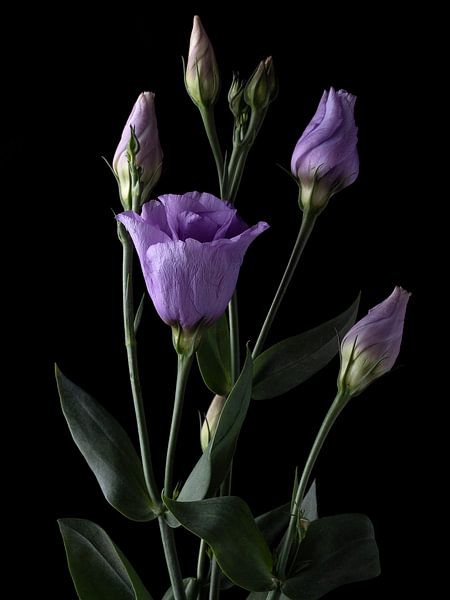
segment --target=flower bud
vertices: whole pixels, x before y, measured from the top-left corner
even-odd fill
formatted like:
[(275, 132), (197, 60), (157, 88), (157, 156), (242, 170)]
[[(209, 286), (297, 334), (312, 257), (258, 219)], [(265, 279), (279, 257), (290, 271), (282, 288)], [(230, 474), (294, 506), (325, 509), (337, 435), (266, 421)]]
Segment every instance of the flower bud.
[(400, 350), (406, 309), (410, 294), (400, 287), (396, 287), (391, 295), (381, 303), (370, 310), (366, 316), (354, 325), (342, 340), (341, 349), (341, 366), (338, 381), (339, 390), (353, 396), (358, 395), (373, 381), (391, 369), (395, 362)]
[(245, 102), (256, 112), (260, 112), (267, 108), (270, 103), (276, 97), (277, 91), (277, 84), (272, 57), (269, 57), (260, 62), (257, 68), (245, 86), (244, 94)]
[(336, 91), (332, 88), (324, 92), (316, 112), (313, 118), (298, 141), (294, 150), (291, 163), (292, 174), (298, 179), (301, 188), (299, 200), (301, 209), (311, 209), (318, 214), (323, 210), (332, 196), (355, 181), (359, 171), (359, 162), (357, 150), (357, 129), (354, 118), (354, 108), (356, 97), (343, 90)]
[(248, 110), (248, 106), (245, 102), (244, 97), (244, 82), (240, 79), (238, 74), (233, 74), (233, 78), (232, 83), (229, 90), (228, 97), (229, 106), (231, 111), (235, 118), (239, 118), (244, 111)]
[(224, 396), (216, 395), (212, 401), (206, 415), (203, 425), (201, 429), (200, 438), (202, 450), (205, 451), (217, 428), (218, 421), (225, 403), (226, 399)]
[(113, 160), (113, 169), (118, 179), (121, 202), (125, 209), (137, 209), (144, 203), (152, 188), (159, 179), (162, 165), (163, 155), (159, 139), (154, 103), (154, 94), (150, 92), (142, 92), (138, 98), (124, 128), (121, 139), (115, 153)]
[(195, 15), (190, 41), (188, 60), (185, 73), (185, 85), (188, 93), (195, 104), (199, 107), (207, 107), (213, 105), (217, 98), (220, 87), (220, 75), (213, 48), (199, 17)]

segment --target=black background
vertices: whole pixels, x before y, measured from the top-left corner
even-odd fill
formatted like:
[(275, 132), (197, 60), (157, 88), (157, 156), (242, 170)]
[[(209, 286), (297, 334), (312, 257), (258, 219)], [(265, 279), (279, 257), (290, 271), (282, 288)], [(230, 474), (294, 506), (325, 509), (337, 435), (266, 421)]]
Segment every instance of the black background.
[[(199, 13), (215, 48), (222, 75), (223, 93), (216, 112), (222, 143), (229, 146), (232, 124), (225, 100), (233, 69), (248, 77), (260, 59), (272, 54), (281, 87), (249, 159), (237, 205), (249, 224), (264, 219), (272, 226), (248, 251), (239, 281), (242, 340), (255, 340), (293, 244), (301, 218), (293, 182), (275, 163), (288, 167), (295, 142), (313, 114), (323, 89), (332, 85), (356, 93), (361, 169), (357, 182), (334, 198), (321, 217), (270, 337), (272, 342), (314, 326), (344, 310), (362, 289), (361, 315), (388, 295), (397, 283), (413, 293), (408, 311), (403, 348), (396, 368), (349, 405), (333, 430), (316, 468), (320, 515), (362, 511), (373, 519), (381, 554), (382, 576), (332, 592), (329, 598), (382, 598), (389, 592), (399, 595), (418, 585), (413, 575), (417, 560), (416, 539), (421, 526), (416, 485), (418, 457), (419, 406), (413, 402), (422, 293), (417, 270), (418, 154), (417, 128), (410, 127), (422, 108), (417, 98), (404, 99), (413, 86), (423, 84), (415, 14), (400, 18), (373, 4), (360, 13), (350, 8), (298, 7), (298, 15), (280, 5), (270, 10), (245, 8), (160, 7), (132, 4), (99, 12), (69, 6), (63, 14), (40, 12), (38, 29), (33, 34), (40, 56), (22, 69), (23, 79), (35, 81), (34, 94), (41, 131), (36, 151), (40, 168), (37, 183), (46, 211), (42, 240), (35, 250), (49, 269), (38, 273), (28, 259), (28, 277), (38, 294), (40, 313), (48, 324), (31, 343), (47, 377), (39, 403), (29, 407), (30, 431), (39, 420), (39, 435), (32, 443), (26, 471), (32, 477), (39, 472), (39, 485), (32, 485), (36, 540), (32, 546), (33, 564), (38, 567), (31, 584), (36, 591), (43, 586), (61, 598), (75, 598), (56, 523), (58, 517), (85, 517), (103, 526), (135, 566), (156, 599), (168, 587), (156, 526), (128, 522), (105, 502), (95, 480), (72, 441), (59, 408), (52, 372), (54, 360), (68, 376), (99, 399), (125, 426), (136, 441), (121, 330), (120, 244), (117, 240), (113, 211), (120, 211), (115, 182), (101, 156), (111, 160), (126, 119), (139, 92), (155, 90), (160, 137), (164, 152), (164, 170), (155, 194), (195, 190), (217, 192), (215, 169), (198, 113), (184, 89), (180, 56), (186, 57), (193, 14)], [(245, 498), (256, 515), (289, 499), (295, 466), (302, 463), (335, 390), (338, 361), (334, 360), (321, 374), (284, 397), (253, 404), (242, 433), (235, 464), (233, 492)], [(169, 328), (160, 322), (148, 300), (139, 336), (141, 367), (157, 475), (161, 478), (176, 364)], [(211, 398), (195, 371), (188, 390), (175, 477), (185, 479), (198, 455), (198, 410), (205, 411)], [(194, 573), (197, 543), (179, 531), (184, 575)], [(49, 553), (38, 550), (49, 541)]]

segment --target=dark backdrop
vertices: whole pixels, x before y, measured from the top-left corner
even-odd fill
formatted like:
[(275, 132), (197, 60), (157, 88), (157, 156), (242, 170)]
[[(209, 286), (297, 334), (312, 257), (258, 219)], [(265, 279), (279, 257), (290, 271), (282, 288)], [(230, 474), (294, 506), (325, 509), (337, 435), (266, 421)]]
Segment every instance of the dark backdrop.
[[(45, 217), (50, 245), (42, 244), (48, 279), (36, 274), (30, 261), (26, 268), (51, 319), (39, 341), (46, 345), (46, 391), (30, 417), (43, 423), (28, 469), (40, 475), (36, 505), (41, 540), (50, 541), (50, 553), (33, 552), (35, 564), (46, 564), (33, 581), (36, 590), (44, 586), (60, 598), (75, 598), (56, 524), (56, 517), (86, 517), (103, 526), (132, 562), (156, 598), (168, 587), (156, 526), (127, 522), (105, 502), (96, 482), (71, 439), (59, 408), (51, 368), (56, 360), (64, 372), (103, 403), (136, 439), (122, 339), (120, 265), (121, 247), (117, 240), (113, 211), (120, 211), (115, 182), (101, 156), (111, 160), (125, 121), (139, 92), (155, 90), (160, 136), (165, 155), (163, 174), (154, 194), (196, 190), (217, 192), (215, 169), (197, 111), (184, 90), (180, 57), (187, 54), (192, 15), (199, 13), (213, 43), (222, 74), (223, 92), (216, 114), (223, 143), (229, 144), (232, 125), (225, 98), (233, 69), (248, 76), (261, 58), (272, 54), (281, 87), (250, 157), (237, 204), (249, 224), (264, 219), (272, 226), (248, 251), (238, 284), (243, 340), (255, 339), (290, 252), (301, 219), (294, 184), (275, 164), (288, 167), (294, 144), (311, 117), (324, 88), (331, 85), (347, 89), (358, 96), (356, 117), (360, 130), (361, 173), (356, 183), (333, 199), (320, 219), (270, 337), (272, 342), (318, 324), (345, 309), (362, 289), (361, 314), (386, 297), (397, 283), (413, 292), (408, 313), (403, 348), (396, 368), (349, 405), (332, 432), (316, 468), (320, 515), (361, 511), (373, 519), (381, 554), (382, 574), (378, 579), (334, 591), (329, 598), (378, 598), (406, 593), (417, 560), (415, 542), (421, 525), (414, 481), (417, 464), (418, 407), (412, 402), (418, 317), (422, 300), (416, 275), (415, 234), (417, 146), (411, 120), (421, 107), (404, 101), (406, 93), (419, 80), (414, 24), (373, 6), (359, 13), (342, 5), (339, 11), (298, 8), (298, 15), (280, 6), (248, 12), (225, 6), (213, 9), (162, 7), (129, 4), (103, 12), (69, 7), (62, 15), (39, 14), (43, 25), (35, 34), (42, 57), (27, 75), (39, 84), (35, 89), (42, 133), (39, 139), (39, 192), (51, 218)], [(319, 375), (281, 399), (253, 403), (242, 434), (235, 463), (233, 491), (245, 499), (256, 515), (289, 499), (295, 466), (302, 463), (334, 393), (338, 364), (337, 358)], [(160, 322), (148, 300), (139, 336), (141, 367), (157, 473), (160, 477), (174, 384), (175, 360), (168, 327)], [(198, 455), (198, 410), (205, 411), (211, 398), (195, 371), (189, 384), (175, 477), (185, 478)], [(185, 575), (193, 574), (197, 542), (178, 531)]]

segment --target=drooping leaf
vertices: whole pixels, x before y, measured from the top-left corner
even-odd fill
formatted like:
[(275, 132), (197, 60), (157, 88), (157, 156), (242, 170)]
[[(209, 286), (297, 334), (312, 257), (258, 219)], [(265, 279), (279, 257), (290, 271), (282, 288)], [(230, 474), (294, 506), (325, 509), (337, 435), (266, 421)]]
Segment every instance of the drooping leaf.
[(182, 502), (200, 500), (217, 489), (229, 470), (241, 428), (246, 416), (251, 397), (252, 373), (252, 359), (249, 350), (247, 350), (247, 357), (241, 373), (225, 403), (214, 435), (208, 446), (198, 461), (183, 487), (178, 498)]
[(306, 536), (300, 545), (296, 559), (288, 579), (282, 586), (282, 592), (292, 600), (317, 600), (332, 590), (345, 584), (368, 579), (378, 576), (380, 572), (379, 557), (372, 524), (366, 516), (358, 514), (346, 514), (322, 518), (311, 523), (307, 529)]
[(206, 541), (211, 548), (220, 567), (227, 577), (237, 585), (251, 591), (261, 591), (273, 589), (273, 584), (271, 571), (273, 566), (271, 553), (261, 533), (258, 528), (246, 503), (240, 498), (233, 496), (223, 496), (194, 502), (180, 502), (164, 498), (165, 504), (185, 528)]
[(226, 313), (224, 313), (216, 322), (203, 333), (202, 338), (197, 354), (198, 365), (204, 381), (207, 386), (213, 393), (224, 396), (228, 395), (232, 387), (230, 345), (230, 340), (228, 323)]
[(62, 519), (58, 521), (66, 552), (69, 569), (78, 595), (81, 600), (152, 600), (150, 595), (132, 566), (102, 528), (90, 521), (81, 519)]
[[(196, 578), (191, 577), (183, 579), (184, 586), (186, 595), (186, 600), (194, 600), (197, 596), (199, 586), (198, 582)], [(175, 597), (172, 586), (166, 591), (162, 599), (163, 600), (174, 600)]]
[(142, 465), (126, 432), (116, 420), (94, 399), (68, 379), (56, 367), (56, 376), (62, 409), (73, 438), (96, 478), (108, 502), (126, 517), (136, 521), (149, 521), (155, 517), (145, 483)]
[(258, 400), (274, 398), (283, 394), (299, 385), (326, 366), (339, 351), (338, 336), (343, 337), (355, 322), (359, 304), (359, 296), (345, 312), (309, 331), (286, 339), (272, 346), (257, 357), (254, 363), (254, 377), (252, 398)]

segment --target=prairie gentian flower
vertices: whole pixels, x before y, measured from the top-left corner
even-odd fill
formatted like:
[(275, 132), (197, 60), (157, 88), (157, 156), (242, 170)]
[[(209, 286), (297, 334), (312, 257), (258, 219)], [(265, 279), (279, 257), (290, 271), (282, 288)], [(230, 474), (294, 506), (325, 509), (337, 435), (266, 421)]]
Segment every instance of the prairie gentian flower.
[[(133, 208), (133, 197), (131, 170), (136, 166), (141, 188), (138, 192), (139, 197), (135, 203), (137, 209), (147, 198), (151, 189), (159, 179), (162, 165), (163, 155), (159, 140), (157, 123), (154, 104), (154, 94), (150, 92), (143, 92), (139, 96), (127, 121), (113, 159), (113, 169), (118, 179), (121, 200), (124, 208)], [(133, 158), (130, 154), (130, 143), (132, 136), (132, 127), (138, 144), (134, 157), (135, 166), (129, 163)]]
[(226, 400), (226, 396), (215, 395), (209, 407), (203, 424), (201, 429), (200, 438), (202, 450), (205, 451), (216, 430), (221, 413)]
[(183, 195), (164, 195), (143, 205), (141, 216), (132, 211), (120, 213), (117, 218), (126, 228), (132, 238), (138, 254), (148, 291), (160, 317), (168, 324), (188, 332), (196, 330), (200, 326), (210, 324), (223, 314), (234, 291), (243, 257), (250, 243), (269, 226), (262, 221), (249, 228), (231, 206), (209, 193), (190, 192)]
[(220, 87), (220, 75), (213, 48), (199, 17), (195, 16), (190, 40), (190, 44), (188, 58), (185, 75), (185, 82), (186, 88), (193, 102), (199, 107), (205, 108), (214, 104), (217, 98)]
[(355, 181), (359, 171), (359, 160), (357, 150), (357, 129), (354, 118), (354, 108), (356, 97), (343, 90), (336, 91), (332, 88), (324, 92), (316, 112), (313, 118), (299, 139), (294, 150), (291, 162), (291, 172), (298, 180), (301, 188), (300, 197), (300, 205), (302, 209), (311, 209), (317, 213), (323, 210), (331, 196)]
[(370, 310), (366, 316), (354, 325), (342, 340), (341, 349), (341, 365), (338, 383), (340, 389), (347, 391), (352, 395), (357, 395), (373, 381), (390, 370), (393, 366), (399, 353), (403, 332), (403, 328), (406, 309), (410, 294), (400, 287), (396, 287), (391, 295), (381, 303)]

